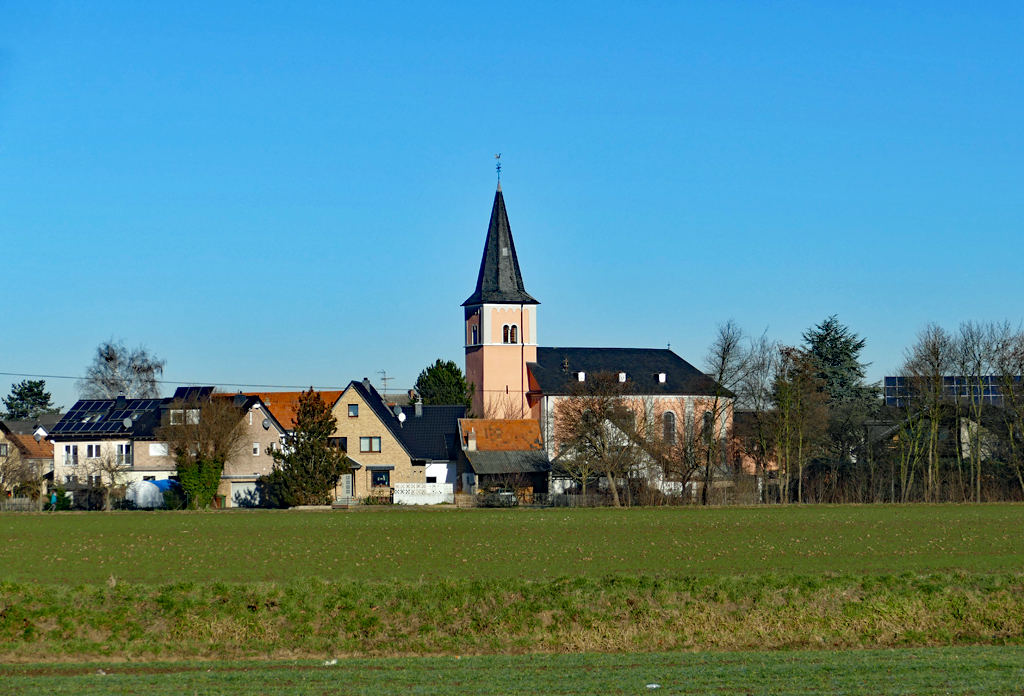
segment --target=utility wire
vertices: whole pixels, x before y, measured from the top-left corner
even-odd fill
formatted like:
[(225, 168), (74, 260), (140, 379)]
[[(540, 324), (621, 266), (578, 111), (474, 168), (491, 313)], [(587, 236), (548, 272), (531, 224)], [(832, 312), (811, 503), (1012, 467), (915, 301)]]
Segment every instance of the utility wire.
[[(153, 380), (158, 383), (172, 385), (205, 385), (210, 384), (218, 386), (273, 389), (307, 389), (309, 385), (276, 385), (254, 384), (227, 383), (211, 381), (187, 381)], [(52, 379), (63, 379), (82, 380), (82, 377), (72, 376), (18, 373), (0, 372), (0, 376), (7, 376)], [(347, 387), (335, 387), (315, 387), (315, 389), (323, 391), (338, 391), (343, 390)]]

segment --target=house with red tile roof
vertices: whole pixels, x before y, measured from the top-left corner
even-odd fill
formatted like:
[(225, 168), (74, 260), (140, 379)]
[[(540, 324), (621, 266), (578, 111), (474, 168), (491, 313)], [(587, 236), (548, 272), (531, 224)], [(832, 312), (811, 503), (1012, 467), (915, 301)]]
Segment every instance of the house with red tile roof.
[(33, 427), (28, 429), (17, 427), (17, 422), (0, 422), (0, 495), (5, 496), (13, 495), (15, 488), (28, 478), (37, 478), (52, 477), (53, 465), (53, 445), (45, 439), (44, 433), (40, 432)]
[(457, 472), (460, 491), (468, 493), (492, 487), (511, 487), (527, 491), (531, 494), (548, 492), (551, 467), (539, 422), (532, 419), (460, 419), (459, 424), (460, 439), (462, 450)]

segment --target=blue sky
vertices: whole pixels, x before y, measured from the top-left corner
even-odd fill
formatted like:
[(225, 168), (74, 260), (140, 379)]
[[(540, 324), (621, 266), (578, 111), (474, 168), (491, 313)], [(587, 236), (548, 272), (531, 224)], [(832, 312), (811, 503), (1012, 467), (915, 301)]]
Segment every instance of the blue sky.
[[(872, 379), (893, 371), (918, 329), (931, 320), (952, 328), (965, 319), (1024, 320), (1020, 291), (1024, 275), (1024, 7), (1018, 3), (575, 3), (498, 4), (188, 3), (54, 3), (39, 1), (0, 4), (0, 229), (6, 326), (0, 334), (0, 372), (80, 375), (98, 342), (115, 336), (167, 359), (166, 379), (190, 382), (338, 386), (387, 369), (393, 388), (409, 388), (421, 368), (439, 357), (462, 361), (461, 302), (472, 292), (494, 192), (493, 153), (502, 152), (502, 182), (527, 290), (541, 301), (538, 330), (542, 345), (664, 347), (699, 365), (718, 323), (729, 319), (788, 343), (832, 313), (866, 339)], [(76, 400), (72, 381), (47, 380), (59, 404)]]

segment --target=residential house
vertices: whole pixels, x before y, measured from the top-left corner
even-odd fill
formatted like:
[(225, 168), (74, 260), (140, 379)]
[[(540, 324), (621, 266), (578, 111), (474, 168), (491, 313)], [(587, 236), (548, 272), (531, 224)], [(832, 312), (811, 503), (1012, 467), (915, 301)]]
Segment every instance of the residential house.
[[(429, 406), (409, 403), (410, 396), (402, 394), (399, 398), (385, 399), (367, 379), (351, 382), (344, 390), (318, 392), (337, 422), (332, 441), (348, 456), (352, 469), (350, 473), (343, 475), (335, 492), (338, 499), (362, 499), (375, 491), (391, 494), (396, 484), (454, 484), (458, 450), (458, 419), (464, 416), (466, 409), (461, 406)], [(259, 396), (265, 405), (291, 433), (302, 392), (249, 392), (248, 395)]]
[[(217, 398), (212, 387), (179, 388), (173, 397), (158, 399), (92, 399), (78, 401), (51, 430), (48, 438), (54, 449), (54, 484), (66, 489), (76, 498), (83, 498), (91, 488), (102, 481), (128, 485), (136, 481), (156, 481), (176, 478), (176, 463), (167, 443), (158, 437), (158, 428), (165, 423), (186, 422), (200, 415), (195, 405), (206, 399)], [(244, 451), (229, 458), (225, 465), (219, 493), (227, 506), (251, 501), (257, 476), (270, 472), (273, 466), (272, 447), (281, 445), (284, 430), (258, 397), (226, 395), (221, 398), (232, 398), (246, 430)]]
[(514, 487), (528, 495), (548, 493), (552, 467), (544, 442), (539, 422), (531, 419), (459, 419), (460, 444), (462, 450), (458, 465), (458, 482), (460, 491), (470, 493), (495, 487)]
[(0, 425), (0, 495), (11, 495), (16, 487), (28, 478), (52, 478), (53, 464), (53, 446), (45, 438), (45, 430), (31, 421), (2, 421)]
[(352, 466), (352, 473), (343, 477), (338, 493), (339, 498), (363, 498), (376, 490), (393, 489), (395, 484), (416, 483), (454, 484), (459, 451), (458, 436), (458, 420), (466, 415), (464, 406), (432, 406), (419, 403), (409, 406), (390, 405), (367, 379), (351, 382), (333, 406), (333, 414), (337, 420), (335, 435), (338, 443), (347, 453)]

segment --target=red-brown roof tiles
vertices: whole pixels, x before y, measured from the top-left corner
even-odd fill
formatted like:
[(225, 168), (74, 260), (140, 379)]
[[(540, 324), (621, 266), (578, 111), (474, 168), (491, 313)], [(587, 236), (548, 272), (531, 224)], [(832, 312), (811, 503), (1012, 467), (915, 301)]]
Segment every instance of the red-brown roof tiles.
[[(248, 396), (258, 396), (284, 429), (294, 429), (294, 421), (297, 414), (299, 398), (303, 392), (244, 392)], [(320, 391), (319, 394), (328, 407), (333, 407), (344, 391)]]
[(54, 449), (52, 443), (44, 439), (37, 443), (32, 435), (27, 435), (7, 434), (6, 438), (13, 443), (19, 450), (23, 458), (30, 459), (52, 459)]
[(471, 430), (476, 430), (477, 451), (511, 451), (540, 450), (544, 448), (542, 434), (537, 420), (528, 419), (516, 420), (494, 419), (461, 419), (460, 424), (464, 445)]

